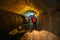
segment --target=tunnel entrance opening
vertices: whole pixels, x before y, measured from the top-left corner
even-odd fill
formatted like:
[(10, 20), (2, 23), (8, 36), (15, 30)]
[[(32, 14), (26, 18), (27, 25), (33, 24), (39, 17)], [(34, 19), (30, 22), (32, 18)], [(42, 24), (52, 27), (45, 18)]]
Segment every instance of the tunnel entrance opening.
[(32, 10), (28, 10), (23, 13), (24, 16), (28, 16), (29, 17), (31, 15), (38, 14), (34, 11)]
[[(24, 13), (22, 14), (27, 18), (28, 24), (26, 24), (25, 29), (27, 26), (27, 30), (28, 29), (31, 31), (36, 30), (41, 30), (37, 27), (39, 23), (39, 20), (37, 19), (39, 19), (37, 15), (36, 16), (37, 13), (33, 10), (29, 10)], [(37, 20), (35, 25), (37, 26), (33, 27), (34, 26), (32, 20), (32, 19), (34, 15), (35, 15), (35, 16)], [(35, 27), (36, 27), (36, 28), (35, 29)], [(33, 29), (34, 30), (32, 30), (32, 29)]]

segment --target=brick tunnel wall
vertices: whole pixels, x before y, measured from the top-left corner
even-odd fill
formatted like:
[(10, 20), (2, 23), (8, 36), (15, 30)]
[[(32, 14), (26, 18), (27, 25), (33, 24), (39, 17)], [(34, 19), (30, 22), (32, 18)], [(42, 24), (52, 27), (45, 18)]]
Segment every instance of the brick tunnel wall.
[(39, 19), (40, 17), (40, 25), (42, 29), (46, 30), (55, 34), (60, 37), (60, 30), (59, 32), (60, 28), (60, 12), (58, 11), (50, 11), (46, 10), (48, 11), (44, 12), (44, 14), (40, 14)]
[(59, 32), (60, 28), (60, 12), (59, 12), (55, 11), (57, 12), (52, 12), (51, 15), (51, 25), (53, 26), (50, 27), (51, 31), (59, 36), (60, 36), (60, 30)]

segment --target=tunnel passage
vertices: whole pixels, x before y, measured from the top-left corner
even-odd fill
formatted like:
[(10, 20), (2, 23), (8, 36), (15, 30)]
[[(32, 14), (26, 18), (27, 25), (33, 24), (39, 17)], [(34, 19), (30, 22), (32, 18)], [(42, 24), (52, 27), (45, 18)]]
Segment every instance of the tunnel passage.
[[(0, 7), (1, 9), (8, 10), (8, 11), (14, 12), (20, 14), (20, 13), (22, 14), (20, 11), (23, 10), (22, 12), (23, 12), (28, 9), (34, 9), (32, 7), (33, 7), (38, 10), (38, 11), (41, 12), (39, 11), (41, 9), (42, 10), (42, 13), (44, 11), (47, 12), (47, 14), (45, 13), (44, 14), (39, 14), (39, 20), (40, 20), (40, 23), (41, 24), (40, 27), (42, 27), (42, 29), (46, 30), (46, 31), (42, 31), (41, 35), (42, 34), (43, 39), (42, 40), (44, 40), (44, 39), (46, 40), (60, 40), (56, 37), (59, 36), (60, 39), (60, 31), (59, 30), (60, 30), (60, 11), (59, 10), (60, 10), (60, 1), (59, 0), (7, 0), (5, 1), (5, 0), (2, 0), (2, 1), (0, 0)], [(41, 37), (39, 34), (41, 33), (37, 31), (38, 34), (34, 34), (34, 33), (36, 33), (36, 31), (33, 31), (32, 33), (28, 32), (25, 34), (25, 37), (27, 38), (28, 36), (31, 38), (32, 38), (32, 40), (35, 40), (33, 38), (35, 38), (36, 40), (39, 40), (39, 37)], [(47, 37), (45, 35), (49, 33), (50, 35)], [(36, 37), (33, 37), (33, 35)], [(36, 35), (39, 35), (39, 36), (36, 36)], [(25, 10), (23, 10), (24, 8)], [(24, 38), (23, 36), (22, 38)], [(31, 8), (28, 7), (31, 7)], [(47, 39), (44, 38), (47, 38)], [(46, 32), (48, 32), (46, 33)], [(30, 36), (29, 35), (30, 34)], [(27, 35), (27, 37), (26, 36)], [(53, 36), (53, 35), (55, 35)], [(54, 37), (54, 36), (56, 36)], [(37, 38), (38, 37), (38, 39)], [(9, 20), (10, 21), (10, 20)], [(32, 35), (33, 34), (33, 35)], [(32, 35), (32, 36), (31, 35)], [(44, 36), (43, 35), (44, 35)], [(57, 39), (56, 39), (57, 38)], [(31, 40), (31, 39), (30, 40)]]
[[(52, 14), (53, 12), (51, 13), (51, 16), (48, 15), (48, 13), (45, 13), (45, 12), (41, 14), (40, 14), (40, 16), (38, 16), (39, 17), (40, 23), (42, 24), (40, 25), (42, 27), (42, 31), (40, 32), (39, 30), (38, 32), (33, 30), (31, 33), (30, 32), (25, 33), (24, 34), (22, 33), (22, 35), (25, 35), (26, 36), (27, 35), (27, 38), (29, 35), (32, 35), (31, 37), (33, 38), (33, 35), (36, 36), (36, 34), (33, 33), (37, 32), (39, 34), (40, 33), (43, 35), (42, 33), (44, 33), (44, 35), (47, 33), (48, 34), (49, 34), (47, 38), (49, 39), (49, 38), (51, 39), (50, 36), (52, 36), (53, 37), (52, 40), (55, 40), (53, 38), (56, 38), (56, 40), (59, 40), (58, 36), (59, 36), (59, 23), (58, 23), (60, 21), (59, 18), (60, 18), (59, 16), (60, 16), (60, 14), (57, 14), (57, 12), (55, 14)], [(2, 13), (0, 13), (0, 16), (2, 16), (4, 14), (4, 16), (3, 16), (4, 17), (4, 16), (8, 16), (7, 19), (8, 17), (11, 18), (8, 16), (8, 14), (10, 15), (12, 13), (8, 12), (6, 13), (5, 11), (4, 12), (1, 10), (0, 12)], [(10, 30), (14, 29), (15, 27), (17, 27), (17, 26), (14, 26), (14, 28), (10, 29), (11, 27), (10, 28), (8, 26), (5, 26), (3, 25), (5, 28), (2, 27), (4, 29), (0, 30), (2, 32), (2, 30), (5, 32), (7, 32), (9, 30), (5, 29), (7, 27)], [(21, 39), (22, 40), (22, 38), (24, 38), (24, 36), (21, 36), (21, 34), (20, 33), (13, 37), (14, 38), (19, 36)], [(57, 26), (53, 25), (50, 24), (51, 21), (52, 23), (56, 24)], [(4, 21), (1, 19), (2, 21), (0, 21), (0, 24), (1, 24), (1, 22), (3, 23), (2, 21)], [(13, 14), (15, 16), (15, 14)], [(7, 22), (8, 24), (9, 22)], [(10, 24), (9, 25), (11, 26)], [(57, 28), (58, 25), (58, 28)], [(53, 30), (56, 29), (56, 30)], [(51, 19), (50, 18), (51, 17)], [(57, 20), (56, 19), (57, 18)], [(53, 19), (51, 20), (51, 19)], [(16, 25), (14, 24), (14, 25)], [(45, 31), (45, 30), (47, 30)], [(45, 33), (45, 32), (47, 32)], [(44, 38), (44, 36), (43, 37)], [(23, 37), (21, 38), (21, 37)], [(8, 14), (7, 13), (8, 13)], [(10, 14), (9, 13), (10, 13)], [(6, 14), (7, 14), (7, 15)], [(18, 16), (19, 17), (19, 16)], [(7, 20), (6, 20), (7, 21)], [(10, 20), (9, 20), (10, 21)], [(15, 21), (16, 22), (16, 21)], [(1, 27), (1, 26), (0, 26)], [(1, 28), (0, 28), (1, 29)], [(57, 32), (58, 31), (58, 32)], [(20, 35), (20, 36), (19, 35)], [(47, 35), (46, 35), (47, 36)], [(53, 36), (52, 35), (53, 35)], [(20, 37), (21, 36), (21, 37)], [(54, 37), (55, 36), (55, 37)], [(38, 39), (39, 39), (39, 38)], [(31, 40), (31, 39), (30, 40)]]
[[(60, 22), (59, 23), (60, 19), (59, 15), (60, 17), (60, 12), (53, 12), (49, 14), (48, 12), (42, 12), (44, 13), (40, 14), (39, 19), (41, 24), (42, 30), (40, 31), (33, 30), (32, 32), (26, 32), (22, 38), (19, 40), (60, 40), (60, 33), (59, 35), (60, 32), (59, 30), (60, 26), (59, 24)], [(53, 15), (53, 13), (54, 13), (54, 14)], [(58, 13), (58, 14), (57, 15), (57, 13)]]
[(40, 21), (39, 18), (37, 14), (38, 14), (36, 11), (32, 10), (28, 10), (23, 13), (23, 14), (26, 18), (27, 19), (27, 23), (28, 23), (25, 28), (27, 27), (29, 30), (34, 29), (33, 26), (33, 24), (32, 19), (34, 15), (35, 15), (37, 22), (36, 23), (37, 27), (36, 25), (37, 28), (35, 29), (40, 30), (41, 28), (40, 27), (40, 23), (39, 25)]

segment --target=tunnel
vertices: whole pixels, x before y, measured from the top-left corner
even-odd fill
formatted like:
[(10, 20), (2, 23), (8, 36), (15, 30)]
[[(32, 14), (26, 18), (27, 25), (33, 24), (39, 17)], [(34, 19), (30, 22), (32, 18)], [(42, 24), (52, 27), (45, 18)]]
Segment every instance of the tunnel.
[[(60, 40), (60, 1), (58, 0), (0, 0), (0, 40)], [(33, 25), (32, 20), (30, 19), (32, 19), (34, 15), (35, 15), (35, 16), (37, 20), (36, 26), (35, 24), (33, 27)], [(35, 25), (36, 29), (34, 29), (34, 28)]]

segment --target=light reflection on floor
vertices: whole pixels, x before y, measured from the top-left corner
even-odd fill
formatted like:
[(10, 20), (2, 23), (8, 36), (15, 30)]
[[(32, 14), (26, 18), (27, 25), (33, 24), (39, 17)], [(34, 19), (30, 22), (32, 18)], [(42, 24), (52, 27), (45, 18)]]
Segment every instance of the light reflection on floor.
[(32, 30), (34, 31), (25, 33), (25, 35), (19, 40), (59, 40), (58, 36), (57, 36), (54, 34), (50, 32), (44, 30), (38, 31)]

